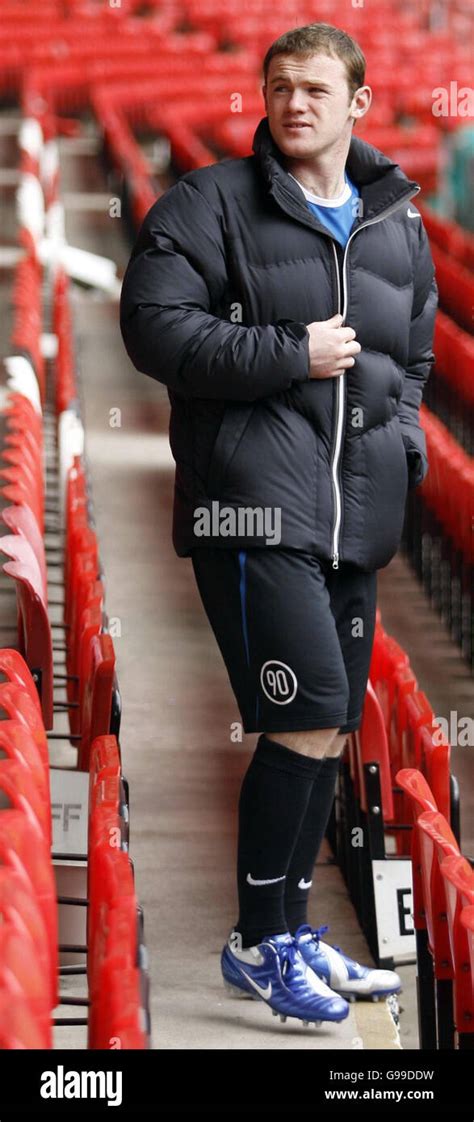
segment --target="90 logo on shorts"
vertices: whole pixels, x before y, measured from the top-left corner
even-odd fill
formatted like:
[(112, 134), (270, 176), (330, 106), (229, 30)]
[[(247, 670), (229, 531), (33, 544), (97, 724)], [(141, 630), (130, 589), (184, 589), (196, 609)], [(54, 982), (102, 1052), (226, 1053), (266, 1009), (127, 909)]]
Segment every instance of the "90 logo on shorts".
[(297, 688), (297, 680), (295, 675), (289, 666), (277, 660), (269, 660), (262, 665), (260, 676), (260, 680), (264, 693), (270, 700), (276, 704), (285, 705), (292, 701), (296, 694)]

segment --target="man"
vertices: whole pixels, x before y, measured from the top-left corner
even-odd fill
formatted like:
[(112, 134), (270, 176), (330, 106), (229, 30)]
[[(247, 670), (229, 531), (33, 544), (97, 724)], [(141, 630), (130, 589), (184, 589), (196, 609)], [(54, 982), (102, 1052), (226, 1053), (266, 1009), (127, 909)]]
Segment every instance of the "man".
[(357, 43), (337, 27), (319, 23), (289, 31), (271, 46), (264, 61), (265, 113), (254, 136), (253, 155), (189, 172), (157, 201), (145, 219), (124, 279), (120, 325), (127, 350), (137, 369), (167, 384), (172, 406), (170, 440), (177, 466), (173, 539), (178, 556), (191, 556), (198, 587), (228, 671), (246, 733), (261, 733), (240, 793), (237, 873), (240, 916), (222, 952), (222, 970), (229, 992), (262, 998), (283, 1019), (340, 1021), (348, 1014), (348, 999), (389, 994), (400, 990), (399, 975), (358, 965), (307, 923), (307, 904), (313, 869), (333, 803), (339, 760), (348, 733), (360, 726), (375, 624), (376, 570), (389, 562), (400, 542), (407, 488), (421, 482), (427, 470), (426, 448), (418, 411), (431, 364), (437, 289), (427, 236), (413, 200), (421, 188), (377, 149), (352, 135), (353, 126), (370, 109), (371, 89), (365, 83), (365, 59)]

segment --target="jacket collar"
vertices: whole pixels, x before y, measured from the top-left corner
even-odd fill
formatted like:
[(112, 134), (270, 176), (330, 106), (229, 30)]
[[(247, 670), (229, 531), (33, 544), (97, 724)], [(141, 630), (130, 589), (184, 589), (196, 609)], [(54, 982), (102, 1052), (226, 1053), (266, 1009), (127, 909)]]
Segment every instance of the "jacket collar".
[[(358, 186), (363, 204), (361, 216), (355, 220), (353, 228), (379, 216), (402, 201), (411, 198), (422, 189), (416, 181), (408, 179), (400, 167), (375, 147), (353, 134), (350, 144), (345, 167), (350, 178)], [(309, 211), (302, 195), (293, 179), (289, 176), (284, 166), (282, 153), (273, 140), (268, 123), (268, 117), (263, 117), (257, 127), (253, 141), (253, 149), (269, 191), (283, 209), (305, 224), (316, 226), (327, 232)]]

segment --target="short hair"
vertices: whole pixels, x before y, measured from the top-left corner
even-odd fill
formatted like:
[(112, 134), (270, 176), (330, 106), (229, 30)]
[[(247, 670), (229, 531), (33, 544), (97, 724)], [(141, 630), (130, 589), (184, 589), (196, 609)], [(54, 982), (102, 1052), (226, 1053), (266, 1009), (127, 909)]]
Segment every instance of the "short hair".
[(345, 63), (347, 80), (351, 100), (355, 92), (365, 81), (366, 59), (357, 42), (341, 29), (326, 23), (319, 22), (295, 28), (285, 33), (272, 43), (265, 56), (263, 63), (264, 80), (266, 84), (271, 60), (278, 55), (299, 55), (303, 57), (309, 57), (314, 54), (325, 54), (334, 58), (339, 58)]

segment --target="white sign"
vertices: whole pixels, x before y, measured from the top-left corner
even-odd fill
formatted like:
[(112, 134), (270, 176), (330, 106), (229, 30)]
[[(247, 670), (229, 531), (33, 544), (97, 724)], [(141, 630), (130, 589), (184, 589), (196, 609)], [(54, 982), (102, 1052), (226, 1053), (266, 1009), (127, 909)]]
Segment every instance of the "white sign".
[(381, 958), (391, 957), (398, 963), (414, 960), (416, 956), (416, 945), (413, 915), (413, 892), (411, 859), (401, 859), (377, 860), (372, 861), (379, 954)]
[[(87, 855), (88, 837), (89, 773), (67, 768), (50, 768), (50, 777), (53, 833), (52, 858), (58, 896), (82, 900), (87, 899), (87, 865), (85, 861), (57, 859), (56, 854), (70, 854), (79, 858)], [(85, 946), (87, 939), (87, 908), (81, 904), (61, 903), (58, 909), (59, 945)], [(87, 961), (83, 952), (63, 951), (60, 955), (60, 965), (82, 965)]]
[(89, 773), (71, 769), (51, 768), (50, 773), (51, 802), (53, 831), (52, 856), (58, 853), (70, 853), (78, 856), (87, 854), (88, 830)]

